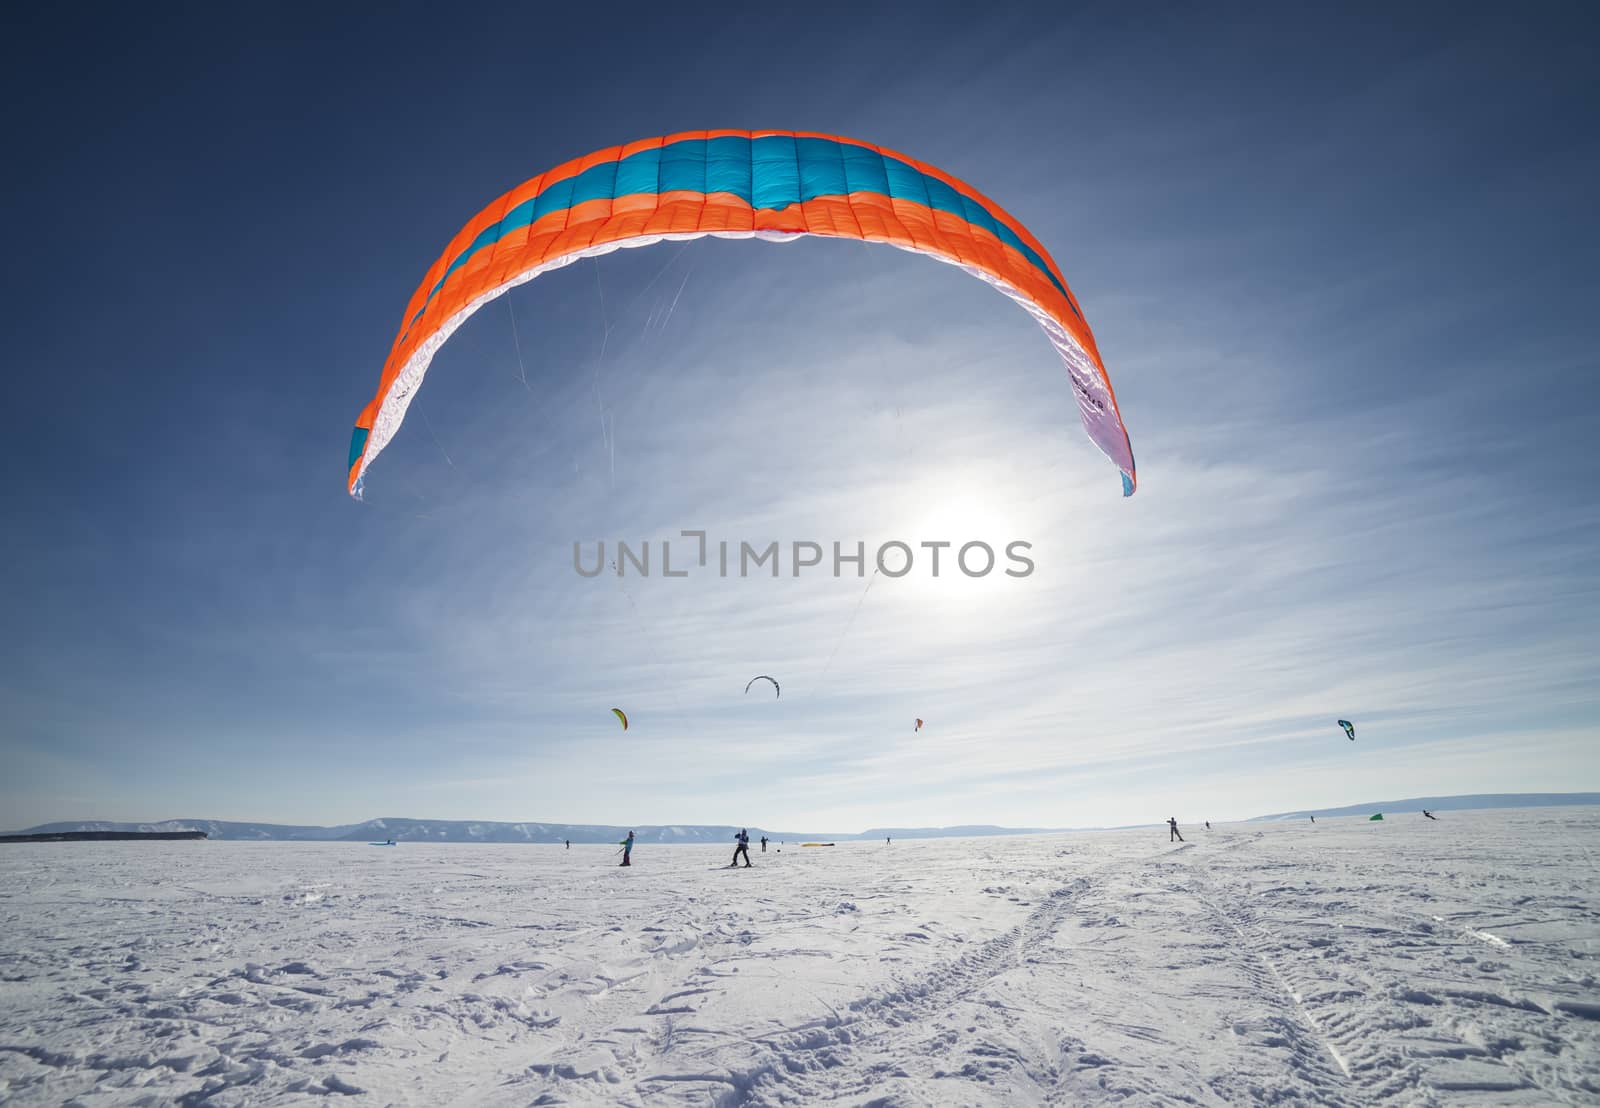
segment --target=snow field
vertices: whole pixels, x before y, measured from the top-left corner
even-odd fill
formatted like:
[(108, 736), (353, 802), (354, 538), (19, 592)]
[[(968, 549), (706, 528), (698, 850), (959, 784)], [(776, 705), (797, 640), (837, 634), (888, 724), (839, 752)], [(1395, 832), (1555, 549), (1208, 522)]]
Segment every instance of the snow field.
[(641, 845), (625, 870), (606, 847), (237, 842), (30, 844), (0, 848), (0, 1094), (6, 1104), (291, 1104), (337, 1095), (372, 1104), (1012, 1105), (1017, 1104), (1594, 1104), (1600, 1097), (1600, 808), (1562, 808), (1420, 816), (1185, 827), (1188, 844), (1167, 843), (1165, 829), (1006, 838), (843, 843), (831, 849), (753, 848), (754, 869), (726, 869), (733, 847)]

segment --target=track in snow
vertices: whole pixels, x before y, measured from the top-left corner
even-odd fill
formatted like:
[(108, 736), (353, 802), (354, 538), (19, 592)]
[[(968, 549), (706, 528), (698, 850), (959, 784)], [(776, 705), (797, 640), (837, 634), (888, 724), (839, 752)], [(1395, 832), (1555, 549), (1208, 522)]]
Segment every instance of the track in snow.
[(1600, 1097), (1600, 881), (1584, 842), (1600, 833), (1600, 811), (1453, 814), (1448, 824), (1224, 825), (1169, 847), (1160, 831), (877, 844), (765, 855), (753, 870), (721, 870), (724, 847), (652, 847), (630, 871), (615, 868), (604, 849), (409, 845), (383, 852), (332, 844), (203, 843), (133, 851), (125, 844), (40, 844), (0, 852), (0, 1099), (22, 1106), (92, 1099), (229, 1105), (345, 1094), (387, 1104), (985, 1105), (1122, 1103), (1271, 1104), (1592, 1104)]

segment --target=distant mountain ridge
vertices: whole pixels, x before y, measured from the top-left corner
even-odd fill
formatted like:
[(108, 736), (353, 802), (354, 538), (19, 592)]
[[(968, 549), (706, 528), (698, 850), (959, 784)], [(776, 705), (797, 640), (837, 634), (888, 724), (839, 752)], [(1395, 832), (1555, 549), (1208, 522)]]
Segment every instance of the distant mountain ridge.
[[(462, 821), (386, 818), (330, 827), (195, 819), (176, 819), (144, 823), (100, 821), (69, 821), (40, 825), (19, 834), (54, 834), (79, 831), (142, 832), (205, 831), (211, 840), (250, 841), (374, 841), (516, 843), (617, 843), (633, 830), (639, 843), (730, 843), (740, 827), (711, 825), (578, 825), (536, 822)], [(887, 837), (910, 838), (956, 837), (1045, 833), (1053, 829), (977, 825), (945, 828), (870, 829), (856, 834), (774, 831), (752, 826), (747, 828), (753, 841), (764, 835), (776, 841), (856, 841)]]
[[(25, 829), (15, 834), (55, 834), (80, 831), (131, 832), (205, 831), (211, 840), (248, 841), (376, 841), (516, 843), (617, 843), (632, 829), (639, 843), (729, 843), (739, 828), (731, 825), (597, 825), (556, 823), (385, 818), (331, 827), (198, 819), (175, 819), (151, 822), (63, 821)], [(1375, 812), (1418, 812), (1423, 808), (1440, 811), (1580, 805), (1600, 805), (1600, 792), (1578, 793), (1492, 794), (1408, 798), (1252, 817), (1250, 822), (1304, 818), (1366, 815)], [(857, 833), (780, 831), (748, 826), (753, 841), (763, 835), (775, 841), (867, 841), (884, 838), (909, 839), (1044, 834), (1075, 830), (1113, 830), (1118, 828), (1009, 828), (990, 825), (962, 825), (936, 828), (873, 828)], [(1160, 826), (1155, 822), (1124, 827)]]
[(1253, 817), (1251, 821), (1283, 820), (1316, 816), (1334, 817), (1352, 815), (1365, 815), (1377, 812), (1419, 812), (1424, 808), (1433, 811), (1510, 808), (1527, 808), (1600, 804), (1600, 793), (1581, 793), (1482, 794), (1424, 797), (1381, 801), (1335, 808), (1315, 809)]

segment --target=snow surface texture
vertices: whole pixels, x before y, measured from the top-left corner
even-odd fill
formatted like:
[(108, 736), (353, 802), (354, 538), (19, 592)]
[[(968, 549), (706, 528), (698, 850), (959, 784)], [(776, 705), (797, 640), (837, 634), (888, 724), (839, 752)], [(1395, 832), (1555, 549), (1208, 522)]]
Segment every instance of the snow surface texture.
[(640, 846), (628, 870), (605, 847), (213, 843), (29, 844), (0, 848), (0, 1100), (10, 1104), (284, 1104), (339, 1094), (371, 1104), (893, 1105), (1018, 1104), (1595, 1104), (1600, 1087), (1600, 811), (1577, 808), (1269, 825), (1185, 826), (1188, 844), (1168, 844), (1165, 829), (1029, 837), (753, 850), (755, 869), (725, 869), (733, 846)]

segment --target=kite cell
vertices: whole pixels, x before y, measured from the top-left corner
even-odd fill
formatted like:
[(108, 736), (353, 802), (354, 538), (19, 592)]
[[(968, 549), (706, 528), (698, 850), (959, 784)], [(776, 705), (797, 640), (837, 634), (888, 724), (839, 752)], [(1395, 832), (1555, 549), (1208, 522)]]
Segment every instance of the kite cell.
[(748, 682), (745, 691), (748, 694), (755, 681), (762, 680), (768, 681), (773, 685), (775, 692), (775, 699), (781, 696), (781, 688), (775, 678), (765, 675), (759, 675)]
[(924, 722), (920, 717), (915, 720), (914, 732), (919, 732)]
[(620, 708), (614, 708), (610, 710), (619, 720), (624, 731), (628, 730), (629, 722), (627, 716)]
[(501, 294), (554, 269), (622, 248), (708, 236), (788, 241), (807, 235), (883, 243), (958, 266), (1016, 301), (1037, 321), (1064, 362), (1087, 435), (1121, 471), (1124, 496), (1135, 492), (1136, 472), (1131, 446), (1091, 330), (1053, 258), (1022, 223), (967, 183), (920, 161), (862, 141), (824, 134), (777, 131), (694, 131), (603, 149), (534, 177), (495, 200), (467, 223), (430, 267), (405, 309), (374, 396), (357, 419), (348, 456), (347, 490), (360, 499), (367, 470), (398, 430), (436, 352), (471, 315)]
[(1350, 741), (1355, 741), (1355, 734), (1353, 724), (1349, 721), (1341, 719), (1337, 721), (1338, 725), (1344, 729)]

